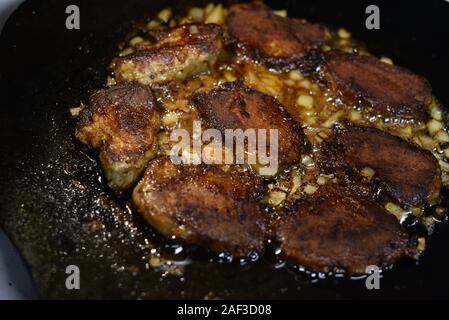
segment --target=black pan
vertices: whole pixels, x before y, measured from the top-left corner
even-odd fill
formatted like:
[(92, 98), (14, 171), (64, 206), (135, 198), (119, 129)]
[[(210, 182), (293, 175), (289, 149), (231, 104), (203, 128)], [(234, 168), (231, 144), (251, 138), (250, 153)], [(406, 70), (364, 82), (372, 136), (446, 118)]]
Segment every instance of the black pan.
[[(161, 247), (164, 254), (171, 255), (175, 245), (156, 235), (136, 213), (128, 209), (126, 201), (114, 198), (103, 184), (99, 166), (93, 157), (83, 151), (72, 137), (74, 122), (67, 110), (86, 98), (87, 94), (104, 83), (107, 64), (117, 51), (117, 45), (131, 29), (133, 19), (140, 19), (170, 5), (180, 7), (184, 4), (177, 1), (93, 0), (38, 0), (25, 2), (10, 18), (1, 35), (0, 60), (1, 115), (0, 222), (25, 258), (42, 297), (49, 298), (198, 298), (210, 297), (231, 298), (447, 298), (449, 290), (449, 230), (447, 223), (439, 224), (428, 242), (428, 248), (420, 262), (402, 261), (382, 277), (380, 290), (366, 291), (364, 280), (334, 279), (318, 279), (287, 267), (275, 268), (269, 256), (249, 265), (241, 266), (237, 261), (218, 263), (219, 258), (194, 247), (188, 247), (176, 259), (191, 258), (193, 262), (187, 265), (183, 276), (167, 275), (146, 268), (148, 254), (152, 247)], [(290, 15), (333, 25), (346, 27), (353, 32), (355, 37), (366, 41), (372, 53), (388, 55), (397, 63), (427, 77), (433, 85), (435, 95), (445, 104), (449, 106), (449, 34), (448, 29), (449, 3), (441, 1), (411, 2), (275, 1), (271, 5), (276, 8), (287, 8)], [(381, 11), (381, 30), (369, 31), (365, 28), (365, 9), (368, 4), (377, 4)], [(81, 11), (81, 30), (65, 29), (65, 7), (70, 4), (77, 4)], [(65, 286), (67, 265), (78, 265), (81, 273), (81, 289), (69, 291)]]

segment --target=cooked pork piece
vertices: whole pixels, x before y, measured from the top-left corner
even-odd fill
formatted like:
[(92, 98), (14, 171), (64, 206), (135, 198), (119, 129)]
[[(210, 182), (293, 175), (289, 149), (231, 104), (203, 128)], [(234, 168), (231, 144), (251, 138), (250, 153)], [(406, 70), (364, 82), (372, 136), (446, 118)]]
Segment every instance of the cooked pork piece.
[(238, 4), (231, 6), (227, 21), (228, 30), (230, 35), (237, 40), (240, 48), (253, 59), (261, 62), (271, 68), (286, 70), (308, 65), (310, 61), (314, 60), (324, 39), (324, 28), (319, 25), (298, 21), (291, 19), (278, 16), (266, 6), (258, 3), (252, 3), (250, 4)]
[(324, 63), (319, 67), (319, 77), (328, 85), (330, 89), (339, 94), (341, 98), (345, 103), (362, 107), (374, 115), (404, 119), (421, 119), (425, 114), (425, 110), (431, 100), (431, 87), (425, 79), (403, 68), (385, 63), (374, 57), (339, 52), (335, 51), (327, 54), (324, 59)]
[(336, 173), (340, 176), (347, 175), (351, 181), (357, 182), (363, 179), (363, 170), (371, 172), (370, 182), (371, 186), (380, 185), (380, 191), (385, 193), (389, 197), (406, 204), (415, 205), (421, 205), (428, 201), (433, 202), (438, 198), (441, 185), (441, 176), (438, 162), (431, 152), (422, 149), (400, 138), (374, 128), (362, 127), (349, 125), (343, 130), (335, 130), (333, 137), (326, 145), (323, 151), (322, 165), (324, 170), (330, 173)]
[(116, 191), (123, 191), (131, 187), (143, 171), (148, 161), (156, 155), (156, 135), (160, 126), (160, 117), (153, 94), (150, 88), (139, 84), (130, 83), (117, 85), (100, 90), (91, 95), (88, 105), (82, 111), (75, 133), (77, 139), (83, 143), (99, 150), (99, 156), (102, 167), (110, 187)]
[(223, 45), (222, 40), (222, 36), (223, 32), (220, 26), (213, 24), (186, 24), (172, 30), (159, 40), (154, 46), (138, 50), (131, 54), (117, 59), (114, 70), (117, 82), (132, 81), (137, 81), (144, 84), (157, 84), (166, 83), (170, 81), (181, 81), (191, 76), (207, 71), (211, 65), (215, 63)]
[(253, 252), (263, 251), (264, 239), (264, 218), (256, 200), (261, 196), (262, 186), (260, 179), (250, 173), (243, 173), (225, 172), (219, 166), (193, 165), (175, 165), (168, 156), (151, 161), (142, 180), (133, 191), (133, 203), (149, 223), (163, 235), (180, 237), (190, 243), (197, 244), (216, 252), (224, 252), (237, 256), (245, 256)]
[(193, 100), (201, 116), (206, 122), (208, 127), (218, 129), (225, 136), (225, 129), (241, 129), (244, 131), (248, 129), (266, 129), (267, 142), (265, 154), (270, 150), (269, 129), (278, 129), (278, 160), (279, 168), (286, 165), (292, 164), (300, 159), (301, 152), (305, 151), (307, 141), (300, 124), (291, 118), (277, 101), (272, 97), (248, 87), (238, 81), (219, 86), (207, 93), (198, 93), (193, 96)]
[(348, 274), (361, 274), (366, 273), (366, 267), (373, 265), (380, 267), (386, 267), (397, 261), (401, 256), (411, 255), (415, 252), (414, 243), (400, 225), (394, 215), (387, 213), (384, 208), (373, 202), (356, 196), (348, 189), (330, 183), (319, 190), (312, 196), (282, 209), (281, 216), (275, 228), (276, 235), (281, 244), (282, 254), (293, 263), (304, 266), (314, 271), (327, 272), (332, 272), (345, 270)]

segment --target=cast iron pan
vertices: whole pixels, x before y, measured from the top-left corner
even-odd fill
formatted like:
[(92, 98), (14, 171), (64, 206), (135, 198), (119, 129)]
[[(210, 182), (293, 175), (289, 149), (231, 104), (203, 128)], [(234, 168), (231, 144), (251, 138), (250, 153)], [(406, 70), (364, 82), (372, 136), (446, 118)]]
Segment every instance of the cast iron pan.
[[(320, 280), (286, 267), (275, 268), (268, 257), (250, 265), (240, 266), (238, 262), (218, 263), (218, 258), (194, 247), (187, 247), (178, 259), (193, 257), (193, 262), (186, 266), (183, 277), (163, 274), (146, 268), (149, 251), (156, 246), (170, 256), (174, 244), (158, 237), (135, 212), (129, 210), (125, 201), (113, 197), (103, 184), (99, 166), (93, 157), (85, 153), (73, 139), (74, 120), (70, 116), (68, 109), (75, 106), (93, 90), (103, 85), (108, 63), (117, 51), (117, 45), (131, 29), (133, 19), (141, 19), (167, 6), (182, 7), (183, 3), (172, 1), (70, 0), (26, 1), (8, 21), (1, 36), (0, 59), (1, 69), (0, 222), (25, 258), (42, 297), (49, 298), (202, 298), (206, 297), (235, 298), (447, 298), (449, 290), (449, 229), (447, 223), (439, 224), (428, 242), (428, 248), (420, 262), (402, 261), (382, 277), (380, 290), (366, 291), (363, 280), (333, 279)], [(449, 35), (447, 21), (449, 17), (449, 3), (440, 0), (423, 2), (419, 5), (414, 2), (394, 2), (304, 1), (273, 1), (272, 8), (288, 8), (289, 14), (332, 25), (347, 27), (358, 38), (367, 42), (372, 53), (389, 55), (397, 63), (427, 77), (433, 85), (435, 94), (445, 105), (449, 105), (448, 81), (449, 77)], [(365, 27), (365, 9), (368, 4), (377, 4), (381, 11), (381, 31), (368, 31)], [(65, 7), (70, 4), (77, 4), (81, 11), (81, 30), (65, 29)], [(66, 290), (66, 266), (74, 264), (81, 269), (81, 290)]]

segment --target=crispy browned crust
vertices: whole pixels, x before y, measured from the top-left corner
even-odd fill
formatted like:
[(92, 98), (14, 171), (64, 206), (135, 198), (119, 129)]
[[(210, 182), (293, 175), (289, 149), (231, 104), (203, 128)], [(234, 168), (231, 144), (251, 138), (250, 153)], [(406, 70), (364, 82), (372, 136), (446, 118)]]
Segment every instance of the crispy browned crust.
[[(216, 87), (208, 93), (198, 93), (194, 94), (193, 99), (195, 106), (197, 107), (201, 117), (207, 122), (208, 127), (217, 129), (224, 135), (226, 129), (241, 129), (244, 131), (247, 129), (267, 129), (267, 136), (270, 129), (278, 129), (278, 158), (280, 167), (294, 163), (300, 158), (301, 153), (305, 151), (307, 144), (307, 140), (303, 132), (301, 125), (289, 116), (282, 106), (274, 98), (263, 93), (250, 88), (246, 86), (239, 81), (228, 83)], [(267, 141), (267, 150), (269, 150), (270, 144), (269, 138)]]
[(230, 36), (236, 39), (246, 55), (255, 60), (263, 63), (269, 67), (284, 70), (307, 66), (316, 58), (319, 52), (319, 48), (324, 40), (324, 28), (318, 24), (302, 23), (288, 18), (284, 18), (276, 15), (266, 6), (258, 3), (252, 3), (250, 4), (239, 4), (231, 6), (227, 20), (227, 25)]
[(149, 223), (163, 235), (180, 237), (188, 242), (202, 246), (216, 252), (225, 252), (237, 256), (245, 256), (254, 251), (262, 252), (264, 243), (264, 218), (256, 199), (262, 195), (262, 185), (260, 179), (250, 173), (241, 173), (225, 172), (219, 166), (193, 165), (174, 165), (168, 156), (151, 161), (142, 180), (133, 191), (133, 202), (136, 207)]
[(187, 24), (173, 29), (162, 37), (154, 46), (137, 51), (131, 54), (117, 59), (114, 70), (117, 82), (132, 81), (136, 81), (146, 84), (157, 84), (166, 83), (170, 81), (181, 81), (187, 78), (206, 71), (216, 62), (218, 56), (222, 49), (223, 45), (222, 41), (223, 31), (219, 25), (198, 23), (196, 24)]
[(332, 140), (324, 145), (321, 163), (323, 169), (330, 173), (335, 173), (344, 179), (348, 178), (351, 183), (367, 183), (360, 173), (366, 167), (373, 169), (375, 173), (373, 177), (368, 183), (371, 189), (376, 193), (380, 193), (400, 202), (412, 205), (422, 205), (428, 201), (433, 202), (438, 199), (439, 191), (441, 187), (441, 175), (438, 162), (431, 152), (420, 148), (398, 137), (374, 128), (362, 127), (349, 125), (343, 130), (335, 130)]
[(133, 83), (115, 85), (105, 89), (100, 90), (91, 95), (88, 105), (82, 111), (75, 132), (76, 138), (83, 143), (99, 150), (99, 158), (110, 187), (117, 191), (122, 191), (131, 187), (144, 169), (147, 163), (156, 153), (156, 137), (160, 124), (160, 117), (152, 91), (149, 87)]
[(345, 271), (349, 274), (361, 274), (366, 273), (366, 266), (375, 265), (380, 268), (389, 266), (405, 255), (411, 255), (417, 250), (413, 246), (416, 241), (412, 241), (393, 215), (377, 204), (369, 200), (356, 196), (348, 189), (343, 188), (331, 183), (321, 188), (313, 196), (282, 209), (281, 218), (276, 225), (275, 232), (277, 237), (280, 242), (283, 256), (294, 263), (308, 268), (314, 271), (326, 272)]
[(427, 80), (403, 68), (385, 63), (374, 57), (333, 51), (326, 55), (319, 69), (319, 77), (330, 89), (339, 94), (343, 101), (348, 104), (359, 106), (376, 115), (405, 119), (420, 119), (424, 117), (426, 108), (431, 100), (431, 88)]

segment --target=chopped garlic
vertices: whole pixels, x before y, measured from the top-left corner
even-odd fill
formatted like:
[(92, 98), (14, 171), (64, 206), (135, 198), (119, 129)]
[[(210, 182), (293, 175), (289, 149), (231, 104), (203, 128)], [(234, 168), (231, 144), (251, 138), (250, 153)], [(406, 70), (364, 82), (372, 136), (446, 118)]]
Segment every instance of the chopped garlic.
[(214, 7), (212, 11), (207, 16), (205, 20), (205, 23), (209, 23), (222, 24), (224, 19), (223, 10), (222, 4), (218, 4), (218, 5)]
[(307, 184), (304, 188), (303, 190), (305, 193), (310, 195), (316, 192), (318, 188), (316, 186), (309, 184)]
[(391, 202), (389, 202), (385, 205), (385, 209), (392, 214), (395, 215), (399, 222), (400, 221), (401, 221), (404, 211), (401, 207)]
[(286, 194), (284, 192), (278, 191), (272, 191), (268, 193), (266, 198), (262, 201), (272, 206), (277, 206), (283, 202), (286, 198)]
[(374, 176), (375, 172), (372, 168), (368, 167), (366, 167), (362, 169), (361, 174), (363, 176), (370, 179)]
[(437, 120), (433, 119), (432, 119), (428, 121), (426, 125), (429, 132), (432, 136), (439, 131), (443, 129), (443, 123)]
[(351, 33), (345, 29), (344, 28), (340, 28), (337, 33), (340, 38), (345, 39), (349, 39), (351, 37)]
[(287, 11), (285, 10), (274, 10), (273, 13), (278, 16), (283, 17), (287, 17)]
[(296, 70), (294, 70), (289, 72), (289, 77), (290, 79), (299, 81), (303, 79), (304, 78), (302, 74), (300, 74), (302, 73)]
[(437, 132), (435, 136), (435, 138), (438, 142), (443, 143), (449, 142), (449, 134), (446, 132), (442, 130), (438, 132)]
[(300, 95), (297, 100), (296, 103), (299, 105), (304, 107), (308, 109), (312, 109), (314, 104), (314, 100), (312, 96), (308, 95)]
[(170, 8), (166, 8), (166, 9), (161, 10), (158, 15), (159, 20), (166, 23), (171, 18), (172, 14), (172, 10)]

